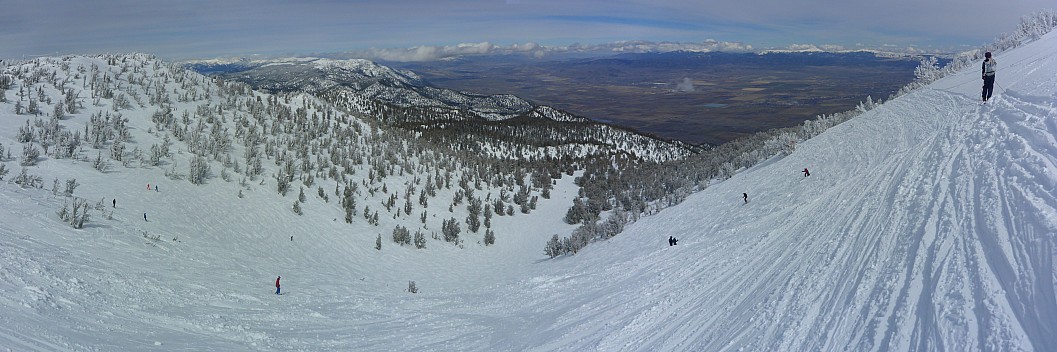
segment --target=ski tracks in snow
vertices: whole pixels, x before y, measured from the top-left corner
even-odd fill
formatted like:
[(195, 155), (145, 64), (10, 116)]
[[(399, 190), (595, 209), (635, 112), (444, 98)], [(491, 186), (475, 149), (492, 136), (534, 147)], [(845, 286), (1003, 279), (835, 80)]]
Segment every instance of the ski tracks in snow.
[[(616, 262), (580, 255), (578, 264), (597, 274), (566, 285), (580, 287), (626, 287), (618, 282), (640, 283), (623, 290), (576, 294), (593, 298), (540, 302), (569, 309), (533, 330), (532, 340), (549, 341), (540, 350), (816, 350), (829, 351), (944, 350), (1051, 350), (1057, 343), (1057, 300), (1054, 296), (1054, 235), (1057, 231), (1057, 115), (1048, 100), (1017, 95), (1014, 89), (982, 106), (962, 93), (926, 88), (888, 103), (799, 146), (796, 153), (762, 167), (797, 171), (810, 164), (813, 176), (774, 179), (775, 171), (741, 173), (702, 192), (711, 199), (692, 199), (667, 211), (666, 219), (709, 216), (704, 222), (657, 223), (649, 217), (630, 227), (630, 233), (649, 232), (653, 242), (671, 235), (681, 239), (680, 246), (644, 252), (635, 248), (654, 245), (650, 240), (621, 237), (596, 245), (611, 254), (628, 256)], [(743, 190), (750, 190), (750, 204), (734, 206)], [(565, 289), (547, 288), (548, 297), (563, 297)], [(543, 288), (537, 283), (519, 289)], [(810, 159), (823, 154), (828, 160)]]

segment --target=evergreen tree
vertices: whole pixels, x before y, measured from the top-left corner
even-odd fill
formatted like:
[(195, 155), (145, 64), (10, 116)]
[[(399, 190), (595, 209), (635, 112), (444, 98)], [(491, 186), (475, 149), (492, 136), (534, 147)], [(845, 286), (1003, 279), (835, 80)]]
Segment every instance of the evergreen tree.
[(443, 221), (442, 228), (442, 233), (445, 241), (449, 242), (458, 243), (458, 236), (461, 231), (458, 221), (454, 218), (449, 218), (451, 219)]
[(416, 248), (421, 249), (425, 248), (426, 246), (426, 242), (424, 234), (419, 230), (416, 230), (416, 232), (414, 236), (414, 243)]
[(562, 243), (557, 234), (554, 234), (550, 240), (547, 243), (545, 247), (545, 254), (552, 258), (560, 255), (564, 252), (562, 247)]
[(203, 156), (193, 156), (191, 160), (189, 168), (188, 180), (193, 184), (199, 185), (204, 183), (210, 171), (209, 163)]
[(38, 158), (40, 154), (40, 150), (32, 143), (27, 143), (23, 145), (22, 158), (21, 156), (20, 165), (25, 166), (32, 166), (36, 165)]
[(401, 245), (410, 244), (411, 242), (411, 236), (409, 230), (401, 225), (397, 225), (394, 229), (393, 234), (393, 241)]

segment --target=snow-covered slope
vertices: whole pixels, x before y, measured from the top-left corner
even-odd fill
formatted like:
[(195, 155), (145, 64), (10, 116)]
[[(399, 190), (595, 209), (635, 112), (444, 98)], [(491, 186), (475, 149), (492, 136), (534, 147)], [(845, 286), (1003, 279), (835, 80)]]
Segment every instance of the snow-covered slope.
[[(887, 103), (798, 146), (792, 155), (745, 172), (690, 197), (686, 202), (633, 225), (617, 238), (592, 246), (544, 274), (523, 280), (511, 293), (513, 302), (534, 301), (523, 312), (541, 311), (532, 328), (500, 339), (520, 341), (506, 346), (516, 349), (544, 350), (811, 351), (918, 350), (976, 351), (1057, 350), (1057, 263), (1057, 58), (1051, 54), (1057, 43), (1057, 33), (1051, 33), (1039, 41), (999, 55), (998, 94), (989, 105), (979, 105), (980, 71), (971, 69)], [(668, 235), (681, 239), (675, 248), (664, 245)], [(810, 178), (799, 175), (804, 167), (811, 169)], [(750, 202), (742, 205), (742, 192), (748, 193)]]
[[(476, 113), (478, 117), (497, 121), (511, 118), (526, 113), (534, 107), (531, 103), (511, 95), (498, 95), (486, 96), (433, 87), (416, 74), (408, 70), (398, 70), (366, 60), (358, 59), (340, 59), (310, 58), (287, 58), (271, 60), (241, 61), (237, 63), (219, 64), (208, 62), (187, 62), (188, 66), (200, 72), (218, 72), (221, 77), (244, 82), (260, 89), (271, 91), (300, 91), (314, 94), (337, 89), (360, 99), (373, 100), (404, 107), (440, 107), (450, 109), (466, 109)], [(226, 67), (236, 65), (232, 72), (224, 72), (217, 67)]]
[[(575, 190), (564, 177), (554, 191), (556, 202), (548, 202), (530, 216), (496, 217), (507, 228), (517, 228), (488, 249), (442, 247), (422, 253), (387, 243), (380, 252), (366, 244), (375, 236), (370, 227), (351, 227), (315, 211), (291, 218), (285, 201), (250, 192), (248, 201), (233, 201), (219, 185), (196, 186), (157, 179), (156, 173), (136, 170), (101, 175), (79, 163), (47, 162), (39, 171), (59, 175), (78, 175), (83, 198), (118, 198), (113, 219), (96, 219), (77, 231), (55, 219), (62, 200), (47, 190), (19, 188), (7, 176), (0, 186), (0, 346), (12, 350), (226, 350), (505, 351), (946, 350), (1057, 351), (1057, 265), (1057, 57), (1057, 32), (999, 56), (998, 93), (989, 105), (978, 105), (979, 73), (971, 69), (884, 104), (799, 146), (791, 155), (755, 167), (693, 195), (686, 202), (628, 226), (623, 234), (570, 256), (547, 260), (540, 249), (551, 234), (567, 234), (572, 228), (557, 221)], [(7, 146), (21, 120), (4, 117), (0, 139)], [(272, 282), (281, 274), (286, 295), (274, 296)], [(142, 184), (160, 181), (162, 192), (147, 192)], [(667, 236), (679, 237), (679, 246), (665, 246)], [(413, 294), (405, 291), (411, 279), (421, 290)], [(146, 240), (141, 233), (161, 234), (161, 241)]]

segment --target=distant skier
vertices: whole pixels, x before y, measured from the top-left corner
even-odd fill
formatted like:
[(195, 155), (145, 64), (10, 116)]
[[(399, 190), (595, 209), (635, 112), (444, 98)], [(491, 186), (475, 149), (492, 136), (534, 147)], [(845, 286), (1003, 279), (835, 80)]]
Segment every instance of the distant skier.
[(144, 220), (147, 221), (148, 221), (147, 218), (147, 214), (146, 211), (143, 215)]
[(992, 56), (991, 52), (985, 52), (985, 59), (982, 65), (982, 78), (984, 82), (982, 93), (982, 100), (984, 104), (991, 98), (995, 81), (995, 74), (997, 62)]
[(810, 172), (809, 171), (807, 168), (803, 168), (805, 169), (802, 171), (804, 175), (804, 177), (806, 177), (810, 176)]
[(160, 188), (159, 185), (155, 185), (154, 188), (154, 189), (156, 192), (160, 192)]
[(745, 204), (749, 203), (748, 202), (748, 198), (747, 193), (743, 193), (743, 199)]
[(150, 184), (148, 182), (146, 186), (148, 191), (151, 190)]
[(276, 290), (276, 294), (279, 295), (280, 295), (280, 282), (281, 276), (278, 276), (275, 282)]
[(113, 199), (113, 208), (116, 208), (116, 199)]

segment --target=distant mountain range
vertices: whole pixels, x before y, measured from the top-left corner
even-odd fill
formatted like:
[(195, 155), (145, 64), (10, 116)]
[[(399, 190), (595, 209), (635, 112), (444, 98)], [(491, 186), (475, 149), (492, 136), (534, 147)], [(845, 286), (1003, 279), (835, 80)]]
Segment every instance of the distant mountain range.
[(396, 69), (359, 59), (339, 60), (320, 58), (293, 58), (270, 60), (206, 61), (187, 63), (188, 67), (198, 72), (229, 80), (244, 82), (254, 88), (274, 93), (289, 92), (305, 92), (319, 96), (348, 111), (372, 118), (386, 124), (423, 132), (442, 130), (487, 135), (494, 143), (523, 145), (537, 147), (575, 144), (592, 146), (602, 154), (617, 153), (657, 161), (680, 159), (696, 152), (698, 147), (682, 142), (666, 140), (595, 121), (547, 106), (535, 104), (510, 94), (483, 95), (436, 87), (409, 70)]

